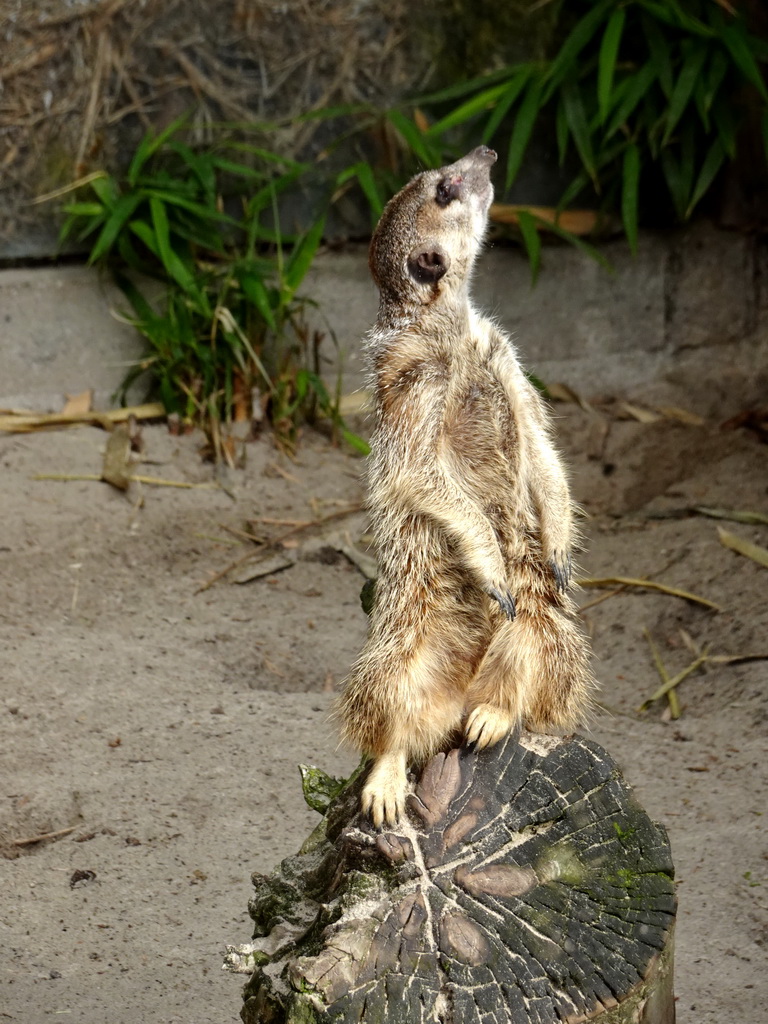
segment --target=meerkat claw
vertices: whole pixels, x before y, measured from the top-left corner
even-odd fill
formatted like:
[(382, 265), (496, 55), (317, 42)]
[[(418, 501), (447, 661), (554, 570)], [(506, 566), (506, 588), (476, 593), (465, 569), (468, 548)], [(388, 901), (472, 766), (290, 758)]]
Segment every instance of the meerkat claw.
[(503, 593), (495, 588), (489, 588), (488, 593), (499, 605), (501, 609), (510, 621), (514, 620), (516, 613), (515, 599), (509, 591)]
[(554, 575), (558, 591), (565, 592), (569, 585), (572, 573), (572, 564), (570, 555), (565, 555), (561, 557), (556, 554), (550, 562), (550, 566)]
[(476, 750), (480, 750), (496, 743), (510, 732), (515, 723), (513, 716), (507, 712), (488, 704), (482, 704), (477, 706), (467, 720), (465, 731), (465, 742)]
[(373, 766), (361, 795), (361, 810), (369, 817), (376, 828), (381, 828), (385, 823), (391, 826), (395, 826), (404, 813), (407, 784), (403, 754), (390, 754), (382, 757)]

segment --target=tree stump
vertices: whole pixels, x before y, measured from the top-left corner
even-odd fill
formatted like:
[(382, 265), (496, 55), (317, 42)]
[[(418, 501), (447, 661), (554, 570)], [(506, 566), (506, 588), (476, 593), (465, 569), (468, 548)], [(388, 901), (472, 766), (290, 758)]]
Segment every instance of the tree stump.
[(269, 877), (255, 876), (250, 910), (257, 936), (250, 945), (229, 949), (228, 968), (253, 974), (244, 989), (244, 1024), (551, 1024), (595, 1020), (600, 1024), (671, 1024), (675, 1019), (672, 974), (675, 903), (672, 862), (665, 829), (649, 820), (605, 751), (582, 737), (561, 739), (523, 733), (478, 754), (461, 749), (438, 755), (427, 764), (410, 800), (409, 819), (395, 830), (378, 834), (358, 812), (362, 776), (354, 777), (334, 801), (297, 856), (286, 859)]

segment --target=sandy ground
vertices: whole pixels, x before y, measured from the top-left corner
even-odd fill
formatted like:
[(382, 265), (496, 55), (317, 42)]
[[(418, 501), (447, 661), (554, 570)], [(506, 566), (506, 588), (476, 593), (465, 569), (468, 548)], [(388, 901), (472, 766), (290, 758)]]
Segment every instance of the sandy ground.
[[(308, 435), (294, 464), (278, 454), (267, 437), (248, 446), (247, 466), (231, 478), (235, 490), (143, 487), (143, 505), (102, 483), (35, 481), (35, 473), (98, 473), (105, 434), (82, 428), (45, 434), (0, 436), (0, 632), (3, 652), (0, 745), (1, 808), (0, 1021), (223, 1024), (239, 1020), (241, 978), (221, 972), (223, 945), (248, 941), (249, 876), (295, 850), (316, 818), (303, 804), (296, 765), (304, 760), (338, 774), (353, 767), (353, 756), (338, 749), (326, 709), (363, 639), (366, 622), (358, 602), (361, 573), (335, 548), (360, 541), (366, 518), (354, 512), (284, 538), (291, 567), (244, 584), (227, 575), (203, 592), (199, 586), (250, 550), (234, 530), (281, 536), (293, 526), (253, 520), (312, 520), (343, 512), (361, 500), (360, 461)], [(768, 661), (709, 664), (679, 686), (683, 717), (670, 722), (663, 700), (642, 716), (635, 709), (660, 684), (643, 631), (648, 629), (672, 675), (692, 662), (691, 643), (719, 654), (768, 654), (768, 570), (721, 546), (714, 520), (681, 511), (697, 505), (768, 511), (768, 447), (746, 432), (668, 422), (644, 424), (557, 405), (558, 431), (572, 466), (575, 495), (587, 512), (582, 568), (588, 576), (650, 576), (716, 601), (720, 612), (659, 592), (627, 590), (594, 604), (607, 591), (585, 590), (578, 596), (593, 640), (603, 705), (590, 733), (618, 759), (651, 815), (669, 828), (679, 879), (676, 987), (680, 1022), (744, 1024), (768, 1019), (768, 782)], [(196, 437), (175, 438), (158, 426), (144, 428), (148, 474), (196, 483), (211, 482), (213, 468), (199, 459)], [(722, 523), (740, 536), (768, 545), (768, 527)], [(61, 837), (30, 844), (18, 841), (69, 828)]]

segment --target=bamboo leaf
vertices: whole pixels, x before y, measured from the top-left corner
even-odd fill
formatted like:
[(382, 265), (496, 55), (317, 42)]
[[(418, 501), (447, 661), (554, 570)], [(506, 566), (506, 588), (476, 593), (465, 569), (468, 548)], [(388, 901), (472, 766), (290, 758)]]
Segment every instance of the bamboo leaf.
[(684, 200), (683, 220), (685, 219), (693, 189), (696, 166), (696, 150), (694, 134), (694, 124), (690, 121), (686, 121), (681, 132), (680, 178), (681, 196)]
[(695, 207), (709, 189), (724, 161), (726, 156), (726, 152), (720, 139), (716, 137), (703, 162), (685, 215), (685, 220), (690, 217)]
[(157, 135), (148, 134), (143, 137), (132, 159), (127, 172), (127, 179), (130, 185), (135, 186), (142, 170), (149, 158), (173, 135), (188, 121), (189, 114), (185, 114), (175, 120)]
[(764, 101), (768, 102), (768, 89), (749, 45), (744, 29), (744, 20), (740, 18), (737, 22), (732, 22), (726, 26), (720, 35), (720, 39), (729, 51), (734, 62), (746, 79), (758, 89)]
[(563, 87), (561, 92), (567, 123), (583, 164), (595, 184), (595, 188), (599, 191), (591, 136), (583, 101), (581, 90), (576, 82), (570, 82)]
[(609, 261), (600, 250), (575, 234), (561, 227), (557, 222), (543, 221), (547, 229), (583, 252), (598, 263), (605, 269), (610, 271), (613, 269)]
[(507, 84), (504, 92), (497, 102), (494, 109), (485, 126), (481, 139), (482, 143), (487, 143), (493, 136), (504, 119), (511, 107), (518, 98), (531, 76), (532, 69), (524, 66), (516, 76)]
[(120, 194), (115, 180), (109, 176), (101, 176), (93, 179), (90, 184), (93, 190), (105, 207), (112, 210), (120, 197)]
[(476, 94), (432, 125), (426, 134), (430, 138), (438, 137), (458, 125), (463, 125), (478, 114), (495, 104), (498, 99), (508, 90), (505, 82), (491, 87)]
[(598, 57), (598, 78), (597, 87), (599, 116), (600, 124), (604, 123), (609, 112), (615, 68), (626, 16), (624, 9), (620, 8), (613, 12), (609, 20), (604, 33)]
[(560, 167), (564, 166), (568, 148), (569, 134), (568, 122), (565, 111), (565, 107), (562, 96), (561, 96), (557, 105), (556, 118), (556, 136), (558, 148), (558, 162)]
[(691, 97), (696, 83), (708, 54), (709, 48), (707, 43), (702, 43), (690, 48), (682, 66), (670, 102), (666, 120), (666, 128), (661, 145), (667, 144)]
[(523, 68), (533, 66), (526, 64), (504, 66), (493, 72), (476, 77), (464, 82), (458, 83), (435, 92), (420, 96), (413, 102), (420, 106), (436, 104), (459, 98), (473, 93), (478, 90), (501, 81), (505, 81), (516, 74)]
[(618, 129), (626, 123), (640, 102), (644, 98), (657, 76), (657, 70), (652, 63), (648, 63), (628, 79), (625, 88), (622, 92), (622, 99), (615, 109), (612, 117), (606, 129), (606, 139), (610, 138)]
[(579, 54), (595, 34), (607, 11), (614, 6), (615, 0), (600, 0), (584, 17), (579, 20), (564, 42), (560, 50), (547, 71), (544, 78), (546, 87), (543, 98), (544, 104), (550, 99), (553, 93), (561, 84), (564, 79), (571, 71)]
[(542, 94), (542, 82), (538, 79), (532, 79), (528, 86), (524, 97), (520, 105), (508, 149), (505, 184), (507, 188), (511, 185), (518, 173), (524, 157), (535, 123), (540, 111)]
[(213, 206), (207, 206), (189, 199), (169, 189), (153, 188), (146, 189), (146, 195), (151, 199), (159, 200), (163, 205), (177, 206), (203, 219), (229, 225), (235, 227), (239, 226), (239, 222), (233, 218), (219, 211)]
[(321, 240), (325, 224), (325, 217), (321, 215), (293, 248), (287, 262), (283, 280), (284, 286), (288, 294), (288, 298), (292, 298), (305, 276), (314, 257)]
[(337, 185), (341, 186), (353, 178), (357, 180), (367, 199), (373, 216), (376, 220), (380, 217), (384, 206), (384, 201), (382, 197), (370, 164), (363, 160), (341, 171), (337, 179)]
[(532, 214), (525, 210), (519, 210), (518, 215), (518, 224), (527, 253), (531, 270), (531, 282), (533, 286), (536, 282), (540, 267), (541, 243), (536, 220)]
[(254, 305), (266, 323), (274, 331), (278, 330), (272, 306), (269, 297), (269, 293), (263, 281), (254, 274), (244, 274), (240, 279), (240, 284), (246, 296)]
[(668, 148), (662, 151), (660, 161), (669, 192), (678, 218), (683, 221), (688, 202), (688, 197), (684, 188), (677, 159)]
[(710, 111), (715, 97), (718, 93), (728, 70), (730, 63), (726, 55), (722, 49), (716, 49), (709, 64), (708, 70), (708, 74), (705, 78), (705, 108), (708, 113)]
[(392, 109), (386, 113), (387, 118), (419, 160), (426, 167), (436, 166), (440, 161), (439, 150), (427, 140), (426, 136), (422, 134), (414, 122), (397, 109)]
[(735, 160), (736, 152), (736, 146), (737, 124), (734, 116), (730, 97), (717, 97), (712, 107), (711, 112), (718, 136), (729, 158)]
[(642, 20), (643, 31), (649, 49), (651, 62), (655, 68), (658, 79), (665, 96), (669, 101), (673, 91), (674, 85), (673, 65), (669, 42), (667, 36), (653, 19), (643, 15)]
[(768, 549), (754, 543), (718, 526), (718, 535), (721, 543), (726, 547), (748, 558), (764, 567), (768, 568)]
[(637, 255), (638, 239), (638, 212), (640, 165), (640, 152), (636, 143), (630, 143), (624, 153), (622, 184), (622, 218), (625, 232), (633, 255)]
[(82, 217), (104, 217), (107, 211), (101, 203), (93, 202), (76, 202), (67, 204), (62, 207), (63, 212), (73, 216)]
[(171, 246), (170, 232), (166, 209), (163, 203), (153, 195), (150, 199), (150, 209), (158, 253), (164, 268), (170, 278), (174, 280), (186, 291), (196, 291), (196, 283), (192, 273)]
[(138, 192), (129, 195), (120, 197), (112, 208), (99, 236), (93, 246), (89, 255), (89, 263), (95, 263), (108, 253), (123, 228), (143, 198)]
[(676, 29), (683, 28), (692, 34), (707, 38), (715, 37), (715, 31), (705, 23), (684, 11), (675, 0), (639, 0), (640, 5), (660, 21)]

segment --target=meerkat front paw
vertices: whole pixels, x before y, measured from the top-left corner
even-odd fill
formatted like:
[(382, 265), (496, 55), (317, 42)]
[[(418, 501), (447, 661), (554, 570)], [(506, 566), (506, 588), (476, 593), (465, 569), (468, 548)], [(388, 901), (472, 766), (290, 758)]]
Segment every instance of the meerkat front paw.
[(363, 812), (370, 817), (377, 829), (385, 823), (391, 826), (395, 826), (404, 813), (407, 786), (405, 754), (395, 753), (381, 756), (374, 762), (361, 795), (361, 803)]
[(516, 611), (515, 598), (509, 591), (504, 588), (496, 587), (492, 586), (487, 589), (487, 593), (498, 603), (501, 609), (510, 621), (515, 619)]
[(514, 715), (490, 704), (480, 704), (471, 713), (468, 718), (465, 729), (465, 739), (466, 743), (480, 749), (493, 745), (506, 736), (513, 728), (516, 723)]
[(558, 590), (562, 592), (566, 591), (570, 583), (572, 575), (572, 560), (569, 552), (555, 551), (549, 562), (550, 567), (554, 576)]

